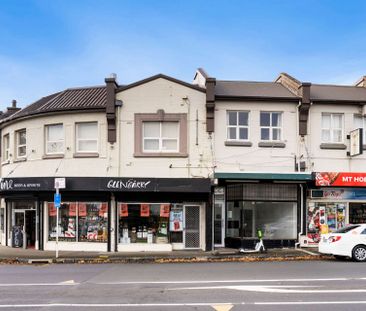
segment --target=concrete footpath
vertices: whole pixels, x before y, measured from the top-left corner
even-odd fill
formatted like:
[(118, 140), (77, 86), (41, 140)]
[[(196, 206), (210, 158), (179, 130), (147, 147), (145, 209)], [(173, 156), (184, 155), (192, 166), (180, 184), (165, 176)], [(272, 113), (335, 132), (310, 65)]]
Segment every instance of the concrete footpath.
[(188, 250), (168, 252), (145, 252), (131, 253), (111, 252), (112, 253), (103, 252), (60, 251), (57, 260), (54, 251), (41, 251), (30, 249), (13, 248), (0, 245), (0, 264), (31, 264), (54, 263), (173, 263), (196, 262), (216, 262), (235, 261), (239, 262), (262, 261), (280, 261), (303, 260), (330, 260), (332, 257), (319, 254), (316, 249), (287, 248), (277, 249), (270, 249), (263, 253), (239, 253), (237, 249), (231, 249), (223, 248), (207, 252), (196, 250), (192, 251)]

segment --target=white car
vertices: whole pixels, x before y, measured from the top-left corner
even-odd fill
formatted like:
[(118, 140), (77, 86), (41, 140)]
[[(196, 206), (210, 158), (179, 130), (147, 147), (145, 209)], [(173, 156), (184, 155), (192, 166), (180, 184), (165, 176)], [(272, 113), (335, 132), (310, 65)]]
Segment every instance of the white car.
[(366, 261), (366, 224), (351, 224), (334, 232), (326, 234), (322, 234), (320, 240), (318, 247), (319, 247), (319, 252), (325, 254), (330, 254), (335, 256), (335, 258), (340, 259), (348, 257), (356, 261)]

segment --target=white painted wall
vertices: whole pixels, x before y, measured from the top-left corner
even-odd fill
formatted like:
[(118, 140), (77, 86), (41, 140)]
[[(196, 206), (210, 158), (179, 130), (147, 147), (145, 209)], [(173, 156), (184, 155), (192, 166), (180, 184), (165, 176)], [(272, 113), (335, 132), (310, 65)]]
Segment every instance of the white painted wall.
[[(354, 120), (354, 115), (360, 113), (358, 105), (347, 105), (349, 104), (339, 105), (313, 104), (310, 109), (308, 129), (310, 131), (307, 139), (308, 151), (305, 155), (309, 160), (312, 165), (312, 171), (360, 172), (366, 172), (366, 152), (362, 155), (351, 158), (346, 155), (347, 151), (349, 151), (349, 141), (346, 136), (351, 130), (355, 129)], [(325, 112), (330, 113), (344, 113), (344, 134), (343, 143), (347, 146), (347, 150), (342, 150), (320, 149), (321, 141), (321, 114)]]
[[(111, 148), (107, 140), (107, 130), (106, 117), (104, 112), (96, 113), (85, 113), (63, 114), (48, 116), (41, 116), (30, 119), (22, 120), (9, 125), (2, 129), (2, 137), (8, 133), (10, 134), (10, 151), (12, 156), (9, 164), (2, 163), (2, 177), (70, 176), (113, 176), (117, 173), (118, 157), (118, 152)], [(99, 158), (74, 158), (75, 148), (75, 122), (97, 121), (99, 129), (98, 145), (99, 153)], [(45, 125), (57, 123), (63, 123), (65, 136), (65, 149), (64, 158), (50, 159), (45, 159), (41, 158), (45, 155)], [(24, 128), (27, 130), (27, 157), (26, 161), (18, 161), (14, 159), (15, 155), (15, 131)]]
[[(214, 165), (216, 165), (216, 172), (294, 172), (294, 157), (298, 152), (298, 122), (297, 105), (294, 103), (272, 102), (240, 102), (218, 101), (215, 106), (215, 148)], [(282, 129), (282, 138), (287, 147), (283, 148), (277, 148), (259, 147), (260, 137), (260, 111), (274, 111), (283, 112), (282, 117), (283, 126)], [(225, 146), (225, 142), (227, 137), (227, 127), (226, 114), (228, 110), (241, 111), (249, 111), (249, 140), (252, 144), (252, 147), (240, 146)]]
[[(211, 141), (206, 131), (206, 122), (205, 93), (193, 89), (165, 79), (160, 78), (116, 94), (118, 99), (123, 101), (123, 106), (119, 112), (120, 144), (121, 148), (120, 153), (120, 176), (125, 177), (142, 177), (175, 178), (208, 177), (211, 171), (212, 162)], [(177, 158), (171, 157), (165, 158), (146, 157), (140, 158), (134, 157), (134, 113), (156, 113), (159, 109), (163, 109), (166, 114), (173, 113), (184, 113), (188, 115), (188, 158)], [(198, 110), (198, 133), (196, 130), (196, 113)], [(198, 135), (198, 145), (196, 145), (196, 135)], [(182, 100), (187, 97), (187, 101)]]

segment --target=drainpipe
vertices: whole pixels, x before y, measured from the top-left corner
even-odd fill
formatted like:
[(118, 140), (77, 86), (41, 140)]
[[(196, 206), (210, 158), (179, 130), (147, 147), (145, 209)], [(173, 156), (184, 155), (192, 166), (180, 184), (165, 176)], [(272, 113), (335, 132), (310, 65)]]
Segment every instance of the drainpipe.
[(295, 243), (295, 248), (298, 248), (300, 245), (300, 236), (302, 236), (304, 232), (303, 223), (303, 217), (304, 199), (303, 190), (303, 186), (304, 185), (300, 184), (300, 191), (301, 189), (300, 198), (300, 202), (301, 206), (300, 211), (300, 224), (301, 222), (300, 232), (298, 234), (298, 241), (299, 242)]

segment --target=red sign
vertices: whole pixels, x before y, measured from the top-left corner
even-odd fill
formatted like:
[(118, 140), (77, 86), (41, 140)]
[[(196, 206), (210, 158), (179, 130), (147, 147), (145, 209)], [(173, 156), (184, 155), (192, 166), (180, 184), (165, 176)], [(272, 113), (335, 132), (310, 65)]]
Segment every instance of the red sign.
[(361, 173), (339, 172), (316, 172), (315, 175), (315, 182), (317, 186), (331, 186), (358, 187), (366, 187), (366, 173)]
[(168, 218), (169, 216), (170, 208), (170, 204), (161, 204), (160, 207), (160, 217)]
[(75, 217), (76, 215), (77, 204), (75, 203), (70, 203), (69, 206), (69, 216), (71, 217)]
[(56, 216), (57, 211), (54, 205), (54, 203), (49, 202), (48, 205), (49, 216)]
[(86, 203), (79, 203), (79, 216), (83, 217), (87, 216), (87, 210)]
[(140, 212), (140, 216), (143, 217), (149, 217), (150, 215), (150, 205), (148, 204), (141, 204)]
[(104, 217), (105, 213), (107, 213), (108, 209), (108, 207), (107, 203), (102, 203), (99, 211), (99, 217)]
[(120, 217), (128, 217), (128, 204), (120, 204)]

